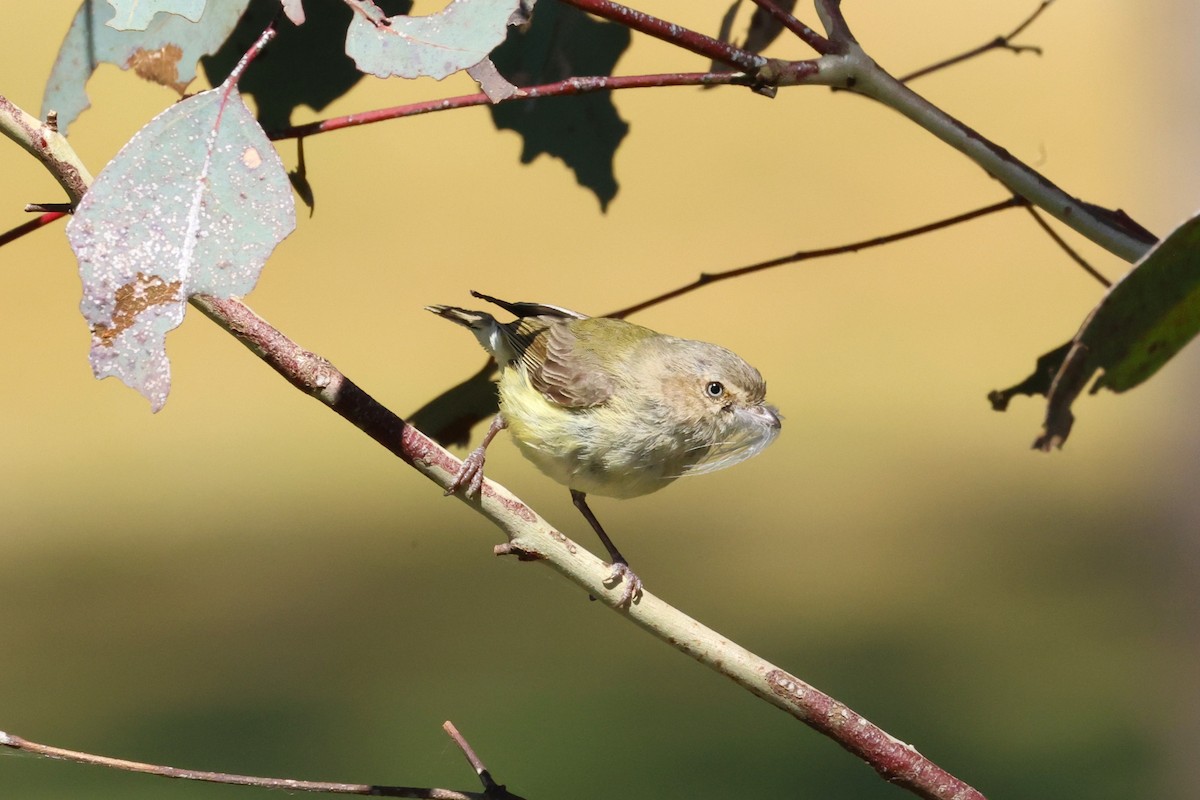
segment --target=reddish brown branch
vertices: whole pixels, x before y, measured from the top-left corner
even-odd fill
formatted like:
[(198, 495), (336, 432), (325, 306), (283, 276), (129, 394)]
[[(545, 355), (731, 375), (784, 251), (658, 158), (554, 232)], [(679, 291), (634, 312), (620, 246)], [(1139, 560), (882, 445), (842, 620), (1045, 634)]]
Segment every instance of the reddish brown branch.
[(61, 218), (67, 216), (67, 212), (48, 212), (0, 234), (0, 246), (3, 246), (27, 234)]
[[(622, 89), (680, 86), (753, 85), (754, 78), (742, 73), (668, 73), (630, 76), (595, 76), (571, 78), (551, 83), (520, 88), (517, 93), (501, 102), (505, 103), (546, 97), (567, 96)], [(334, 118), (278, 130), (268, 133), (269, 139), (279, 140), (303, 137), (339, 129), (374, 123), (382, 121), (466, 107), (490, 105), (490, 101), (486, 94), (480, 93), (421, 102)]]
[(563, 3), (686, 49), (703, 56), (710, 60), (724, 63), (744, 72), (753, 73), (766, 64), (766, 58), (730, 44), (609, 0), (558, 0)]

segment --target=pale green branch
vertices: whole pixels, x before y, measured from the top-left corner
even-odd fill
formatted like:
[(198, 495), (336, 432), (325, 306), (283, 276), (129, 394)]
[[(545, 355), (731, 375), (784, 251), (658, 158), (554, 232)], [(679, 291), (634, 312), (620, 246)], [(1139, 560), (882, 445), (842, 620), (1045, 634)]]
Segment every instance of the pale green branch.
[(92, 182), (92, 177), (64, 136), (59, 133), (53, 119), (44, 122), (15, 105), (4, 96), (0, 96), (0, 131), (44, 164), (52, 175), (66, 191), (72, 205), (77, 204)]

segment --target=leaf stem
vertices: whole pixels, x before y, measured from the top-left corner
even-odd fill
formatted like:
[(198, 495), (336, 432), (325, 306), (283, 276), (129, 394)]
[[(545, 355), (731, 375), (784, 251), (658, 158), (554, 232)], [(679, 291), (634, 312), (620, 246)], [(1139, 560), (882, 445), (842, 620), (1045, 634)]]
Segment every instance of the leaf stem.
[(276, 35), (273, 23), (267, 25), (267, 27), (245, 54), (241, 58), (231, 71), (224, 81), (224, 86), (233, 87), (238, 83), (246, 69)]

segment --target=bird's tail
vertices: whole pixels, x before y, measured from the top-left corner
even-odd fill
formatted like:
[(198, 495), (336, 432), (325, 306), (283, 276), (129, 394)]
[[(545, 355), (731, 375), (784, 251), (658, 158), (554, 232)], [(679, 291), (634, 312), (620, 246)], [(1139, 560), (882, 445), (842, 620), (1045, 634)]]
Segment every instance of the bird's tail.
[(515, 357), (507, 343), (507, 339), (502, 326), (493, 316), (485, 312), (444, 305), (431, 305), (425, 307), (428, 311), (471, 330), (480, 344), (493, 358), (499, 365), (503, 365)]
[(497, 324), (496, 319), (486, 312), (469, 310), (457, 307), (439, 304), (426, 306), (425, 310), (475, 331), (487, 329)]

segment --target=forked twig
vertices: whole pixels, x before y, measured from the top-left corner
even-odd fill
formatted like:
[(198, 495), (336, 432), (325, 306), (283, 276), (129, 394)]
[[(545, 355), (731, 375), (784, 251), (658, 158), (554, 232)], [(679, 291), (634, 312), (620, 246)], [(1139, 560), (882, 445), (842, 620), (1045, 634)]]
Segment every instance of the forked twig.
[(995, 49), (1004, 49), (1014, 53), (1032, 52), (1038, 55), (1042, 54), (1041, 48), (1036, 46), (1012, 44), (1012, 40), (1032, 24), (1054, 0), (1042, 0), (1038, 8), (1007, 35), (1001, 35), (986, 43), (960, 54), (929, 65), (899, 78), (901, 82), (907, 83), (935, 72), (963, 62)]
[[(0, 746), (42, 757), (161, 777), (229, 785), (239, 785), (299, 792), (407, 798), (422, 800), (524, 800), (488, 778), (483, 780), (485, 792), (466, 792), (436, 788), (391, 786), (302, 780), (242, 775), (211, 771), (186, 769), (104, 756), (37, 743), (13, 734), (0, 731)], [(474, 752), (448, 721), (452, 739), (474, 759)]]

